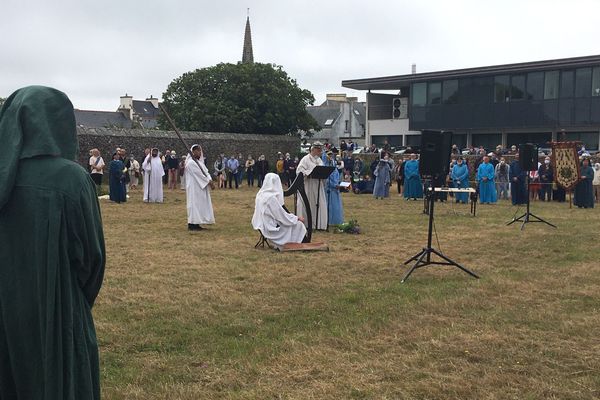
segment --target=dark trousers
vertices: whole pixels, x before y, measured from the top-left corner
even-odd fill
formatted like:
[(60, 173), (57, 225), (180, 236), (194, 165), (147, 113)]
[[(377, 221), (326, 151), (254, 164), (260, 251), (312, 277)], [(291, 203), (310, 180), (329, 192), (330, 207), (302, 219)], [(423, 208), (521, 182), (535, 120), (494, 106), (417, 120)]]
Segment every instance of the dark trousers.
[(246, 176), (247, 174), (247, 182), (248, 186), (254, 186), (254, 175), (253, 171), (247, 171)]
[(288, 187), (293, 183), (296, 178), (296, 174), (295, 170), (288, 172)]
[(264, 176), (266, 176), (260, 172), (258, 174), (258, 187), (261, 187), (264, 180)]
[(232, 181), (236, 182), (235, 183), (235, 187), (237, 190), (239, 186), (238, 179), (238, 173), (228, 172), (227, 171), (227, 176), (228, 180), (229, 188), (232, 189)]
[(552, 184), (548, 183), (543, 183), (540, 190), (539, 194), (540, 196), (540, 200), (545, 201), (551, 201), (552, 199)]

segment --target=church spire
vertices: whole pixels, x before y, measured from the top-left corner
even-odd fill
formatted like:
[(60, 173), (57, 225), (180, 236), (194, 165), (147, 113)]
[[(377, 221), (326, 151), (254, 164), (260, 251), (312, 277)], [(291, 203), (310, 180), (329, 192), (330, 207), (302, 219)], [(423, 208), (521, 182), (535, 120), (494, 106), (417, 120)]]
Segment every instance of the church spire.
[(251, 31), (249, 17), (249, 8), (248, 13), (246, 25), (245, 30), (244, 43), (242, 59), (243, 64), (249, 63), (253, 63), (253, 53), (252, 44)]

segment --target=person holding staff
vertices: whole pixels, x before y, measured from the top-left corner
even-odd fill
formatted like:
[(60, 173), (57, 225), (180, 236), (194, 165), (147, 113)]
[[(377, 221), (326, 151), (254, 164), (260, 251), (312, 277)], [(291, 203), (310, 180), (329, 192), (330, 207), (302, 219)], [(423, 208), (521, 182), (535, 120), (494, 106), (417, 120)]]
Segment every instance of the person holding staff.
[(203, 150), (198, 144), (194, 144), (191, 148), (191, 154), (187, 155), (185, 163), (186, 198), (187, 204), (188, 226), (188, 230), (194, 231), (203, 230), (200, 224), (214, 224), (215, 222), (210, 193), (210, 189), (213, 184), (210, 174), (204, 163)]

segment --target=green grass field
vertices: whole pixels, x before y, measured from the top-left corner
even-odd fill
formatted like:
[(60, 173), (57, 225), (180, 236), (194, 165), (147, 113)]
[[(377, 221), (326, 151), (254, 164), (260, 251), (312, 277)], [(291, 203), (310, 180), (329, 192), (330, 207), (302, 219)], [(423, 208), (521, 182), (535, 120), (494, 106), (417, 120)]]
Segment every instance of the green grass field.
[(531, 211), (557, 225), (558, 230), (542, 224), (505, 226), (519, 210), (507, 202), (479, 207), (477, 217), (470, 217), (467, 206), (443, 204), (436, 207), (436, 225), (441, 251), (481, 276), (478, 280), (453, 267), (429, 267), (417, 270), (406, 283), (399, 283), (407, 268), (403, 262), (426, 245), (427, 217), (422, 214), (422, 202), (406, 202), (395, 194), (382, 201), (367, 195), (343, 194), (346, 220), (357, 219), (363, 232), (359, 235), (315, 233), (312, 240), (329, 243), (331, 252), (285, 253), (253, 248), (259, 236), (251, 227), (255, 191), (244, 187), (239, 190), (215, 190), (212, 195), (217, 224), (202, 232), (187, 232), (184, 192), (166, 192), (165, 204), (142, 204), (140, 191), (132, 192), (130, 202), (119, 205), (101, 201), (108, 257), (105, 278), (94, 312), (100, 349), (103, 398), (112, 399), (593, 399), (600, 398), (600, 210), (569, 209), (568, 204), (534, 202)]

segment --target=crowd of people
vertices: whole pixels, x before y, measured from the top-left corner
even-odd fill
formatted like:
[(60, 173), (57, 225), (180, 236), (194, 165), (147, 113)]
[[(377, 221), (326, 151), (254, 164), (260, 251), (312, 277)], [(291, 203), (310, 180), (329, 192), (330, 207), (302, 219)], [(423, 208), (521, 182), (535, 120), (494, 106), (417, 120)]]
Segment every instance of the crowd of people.
[[(313, 228), (320, 229), (343, 222), (342, 182), (358, 172), (359, 180), (364, 167), (361, 159), (352, 160), (347, 146), (343, 156), (317, 142), (301, 160), (282, 154), (277, 157), (276, 173), (270, 173), (264, 157), (242, 159), (241, 154), (225, 159), (223, 155), (213, 173), (207, 168), (202, 147), (195, 143), (181, 160), (172, 150), (161, 155), (157, 148), (146, 149), (141, 164), (124, 149), (116, 149), (107, 165), (97, 148), (90, 151), (88, 173), (77, 164), (78, 144), (73, 105), (65, 94), (52, 88), (33, 86), (17, 90), (7, 99), (0, 110), (0, 139), (12, 147), (0, 156), (0, 226), (2, 270), (0, 288), (0, 399), (72, 398), (100, 399), (100, 369), (97, 340), (92, 311), (103, 282), (106, 254), (98, 197), (103, 176), (108, 167), (110, 199), (118, 203), (127, 201), (127, 192), (135, 189), (142, 177), (144, 186), (143, 199), (149, 203), (163, 201), (163, 184), (172, 191), (183, 182), (186, 193), (189, 231), (202, 230), (201, 225), (215, 223), (209, 191), (220, 172), (226, 176), (231, 189), (233, 181), (239, 187), (241, 180), (240, 168), (245, 168), (247, 183), (252, 188), (256, 171), (260, 188), (256, 198), (252, 225), (279, 246), (305, 241), (308, 213), (298, 198), (298, 216), (285, 210), (283, 198), (283, 182), (288, 185), (294, 175), (303, 174)], [(554, 184), (551, 162), (547, 157), (534, 172), (521, 170), (517, 152), (509, 166), (501, 156), (484, 155), (474, 163), (476, 183), (482, 203), (495, 203), (498, 196), (512, 196), (513, 203), (520, 204), (529, 196), (524, 182), (530, 177), (539, 185), (529, 192), (543, 200), (564, 200), (564, 194), (547, 186)], [(393, 174), (396, 170), (399, 192), (409, 199), (421, 198), (424, 184), (419, 175), (419, 159), (415, 153), (396, 164), (385, 151), (369, 166), (374, 177), (373, 194), (378, 199), (388, 197)], [(575, 191), (575, 204), (580, 207), (592, 208), (600, 186), (600, 163), (590, 167), (590, 160), (582, 152), (581, 179)], [(457, 153), (451, 163), (449, 176), (440, 178), (457, 187), (471, 186), (466, 161)], [(310, 176), (318, 166), (333, 167), (324, 183)]]
[[(476, 158), (460, 155), (453, 150), (457, 148), (454, 144), (448, 176), (437, 177), (436, 186), (444, 186), (463, 189), (473, 187), (478, 195), (479, 201), (483, 204), (495, 204), (499, 199), (506, 200), (511, 199), (513, 205), (525, 204), (528, 200), (566, 202), (566, 191), (556, 183), (550, 156), (545, 156), (543, 162), (539, 162), (536, 169), (529, 171), (522, 170), (519, 160), (518, 148), (514, 146), (505, 152), (500, 145), (495, 152), (486, 153), (482, 147), (479, 152), (480, 156)], [(403, 195), (406, 200), (422, 199), (424, 190), (431, 182), (424, 181), (419, 173), (419, 162), (417, 154), (409, 154), (396, 165), (385, 151), (381, 151), (382, 156), (371, 165), (375, 180), (372, 193), (375, 198), (388, 197), (389, 191), (380, 189), (390, 185), (390, 181), (396, 180), (399, 195)], [(584, 148), (584, 154), (579, 150), (581, 179), (573, 191), (573, 203), (580, 208), (594, 208), (594, 203), (600, 202), (600, 163), (596, 163), (592, 166)], [(454, 195), (456, 203), (466, 203), (468, 199), (467, 193), (457, 193)], [(510, 154), (512, 161), (508, 163), (503, 154)], [(439, 195), (438, 199), (445, 201), (445, 195)]]
[[(482, 147), (471, 147), (467, 157), (453, 144), (451, 152), (452, 160), (447, 177), (438, 179), (437, 185), (464, 189), (471, 187), (476, 188), (481, 204), (493, 204), (500, 200), (511, 200), (513, 204), (525, 204), (528, 195), (532, 200), (565, 202), (566, 191), (556, 184), (550, 156), (546, 156), (535, 171), (522, 171), (518, 162), (519, 152), (516, 144), (507, 149), (498, 145), (494, 151), (488, 152)], [(380, 149), (374, 148), (381, 156), (366, 166), (361, 157), (352, 154), (356, 144), (342, 140), (338, 148), (327, 142), (312, 147), (322, 148), (323, 159), (336, 168), (333, 176), (339, 182), (347, 182), (348, 186), (338, 188), (339, 192), (371, 193), (377, 200), (389, 197), (391, 184), (396, 181), (398, 194), (409, 200), (415, 200), (423, 197), (425, 181), (420, 177), (418, 154), (414, 153), (406, 154), (396, 163), (387, 149), (386, 144)], [(166, 150), (163, 155), (157, 150), (149, 157), (151, 149), (145, 149), (144, 163), (140, 164), (132, 154), (128, 156), (125, 149), (117, 148), (108, 166), (110, 199), (120, 203), (126, 201), (128, 190), (137, 188), (141, 177), (154, 180), (144, 190), (144, 202), (163, 202), (163, 184), (168, 190), (185, 189), (185, 157), (179, 159), (174, 151)], [(245, 182), (248, 187), (261, 187), (267, 173), (272, 172), (278, 175), (283, 187), (289, 187), (296, 177), (300, 157), (278, 152), (274, 165), (270, 165), (263, 153), (255, 160), (251, 154), (245, 158), (241, 152), (227, 156), (223, 153), (219, 154), (212, 165), (213, 169), (210, 173), (216, 189), (237, 189)], [(581, 180), (574, 191), (574, 204), (582, 208), (589, 208), (600, 201), (600, 164), (591, 165), (584, 146), (579, 149), (581, 160)], [(90, 151), (89, 168), (93, 181), (100, 187), (106, 165), (96, 148)], [(467, 203), (468, 196), (465, 192), (452, 195), (457, 203)], [(145, 172), (151, 161), (153, 166), (154, 175)], [(511, 155), (509, 164), (504, 155)], [(444, 201), (444, 195), (438, 196)]]

